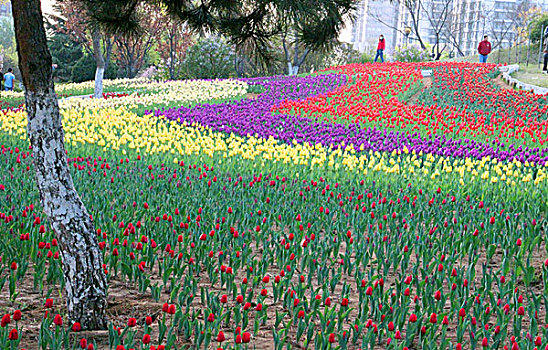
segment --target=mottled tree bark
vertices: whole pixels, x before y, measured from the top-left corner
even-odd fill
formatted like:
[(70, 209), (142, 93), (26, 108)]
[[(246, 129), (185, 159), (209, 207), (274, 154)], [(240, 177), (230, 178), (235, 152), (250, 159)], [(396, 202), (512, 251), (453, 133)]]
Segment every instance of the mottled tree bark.
[(36, 182), (39, 190), (42, 205), (58, 240), (63, 264), (69, 323), (80, 322), (84, 329), (106, 329), (107, 323), (105, 311), (107, 303), (106, 298), (107, 282), (102, 266), (103, 261), (94, 230), (94, 225), (83, 203), (75, 189), (67, 164), (63, 132), (57, 97), (54, 90), (52, 75), (52, 60), (48, 49), (39, 0), (12, 0), (12, 5), (19, 63), (25, 89), (26, 106), (28, 117), (28, 134), (32, 148)]
[(102, 98), (103, 92), (103, 80), (105, 69), (105, 59), (104, 59), (101, 47), (101, 35), (98, 29), (94, 28), (92, 32), (92, 40), (94, 57), (96, 62), (96, 70), (94, 86), (94, 98)]

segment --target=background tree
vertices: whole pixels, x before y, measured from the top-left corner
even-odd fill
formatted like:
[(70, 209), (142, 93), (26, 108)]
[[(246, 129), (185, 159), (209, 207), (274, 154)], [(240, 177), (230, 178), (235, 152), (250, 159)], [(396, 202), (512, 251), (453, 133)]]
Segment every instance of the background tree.
[(527, 1), (520, 5), (520, 9), (516, 23), (516, 31), (518, 38), (520, 42), (526, 42), (529, 38), (529, 31), (535, 21), (543, 15), (543, 9)]
[(122, 33), (116, 36), (116, 46), (115, 55), (121, 70), (125, 72), (125, 78), (134, 78), (145, 63), (149, 55), (157, 43), (157, 37), (166, 30), (166, 25), (169, 25), (169, 17), (156, 6), (142, 3), (135, 9), (136, 15), (140, 18), (138, 30)]
[[(95, 70), (95, 80), (94, 97), (101, 98), (103, 91), (103, 78), (108, 68), (113, 47), (114, 39), (108, 35), (104, 35), (96, 25), (92, 25), (89, 20), (89, 14), (84, 6), (77, 1), (71, 0), (61, 1), (57, 0), (54, 6), (55, 11), (61, 15), (54, 17), (54, 22), (64, 24), (58, 26), (57, 31), (66, 34), (74, 40), (82, 45), (85, 50), (86, 54), (94, 58), (96, 67)], [(76, 71), (82, 71), (81, 67), (90, 61), (88, 57), (82, 57), (77, 67)], [(85, 74), (86, 78), (89, 75)]]
[(182, 64), (185, 58), (187, 50), (193, 43), (192, 36), (190, 32), (186, 29), (186, 25), (176, 18), (164, 12), (160, 14), (163, 16), (164, 24), (162, 30), (157, 30), (155, 36), (156, 50), (160, 56), (161, 61), (166, 67), (169, 75), (169, 79), (174, 80), (181, 77)]
[(15, 39), (14, 26), (13, 21), (9, 18), (0, 18), (0, 72), (5, 72), (9, 68), (14, 68), (14, 73), (18, 78), (20, 75), (18, 67), (16, 46)]
[(520, 12), (518, 5), (514, 4), (505, 4), (505, 8), (504, 11), (500, 11), (494, 8), (490, 9), (487, 14), (486, 29), (486, 35), (488, 35), (492, 45), (493, 50), (498, 49), (497, 60), (499, 63), (500, 61), (501, 48), (502, 50), (506, 45), (510, 49), (517, 37), (515, 29), (518, 24), (519, 10)]
[(271, 38), (271, 45), (272, 49), (269, 54), (270, 58), (267, 62), (260, 60), (254, 52), (254, 46), (245, 44), (238, 46), (234, 46), (234, 63), (236, 70), (237, 77), (269, 76), (276, 75), (286, 74), (286, 56), (282, 51), (274, 49), (277, 47), (281, 47), (281, 41), (277, 38)]
[[(335, 42), (344, 26), (345, 21), (353, 15), (358, 0), (248, 0), (242, 1), (232, 0), (220, 1), (216, 0), (190, 1), (162, 0), (167, 12), (178, 17), (192, 29), (222, 35), (228, 38), (237, 49), (245, 45), (253, 55), (263, 61), (271, 61), (274, 55), (272, 44), (277, 37), (284, 42), (287, 50), (286, 58), (290, 74), (296, 74), (311, 50), (326, 49)], [(147, 0), (107, 0), (98, 2), (91, 0), (78, 0), (84, 4), (93, 15), (92, 19), (108, 30), (116, 32), (134, 32), (138, 30), (143, 16), (138, 10)]]
[(218, 37), (212, 36), (211, 37), (202, 39), (188, 49), (186, 56), (181, 67), (182, 75), (185, 79), (207, 79), (228, 78), (236, 75), (234, 63), (234, 53), (229, 45), (222, 39)]
[(313, 1), (283, 1), (277, 2), (276, 12), (276, 17), (280, 26), (280, 35), (289, 75), (296, 75), (310, 52), (315, 50), (324, 51), (337, 42), (337, 37), (344, 24), (345, 20), (350, 18), (356, 8), (356, 1), (346, 0), (336, 2), (328, 0), (319, 1), (315, 0)]
[(542, 36), (542, 29), (547, 27), (548, 25), (548, 13), (543, 13), (545, 14), (540, 15), (534, 19), (531, 23), (531, 41), (535, 43), (539, 42)]
[(422, 2), (426, 0), (398, 0), (398, 2), (405, 10), (408, 15), (409, 20), (414, 34), (422, 49), (426, 49), (426, 46), (421, 36), (420, 31), (420, 26), (421, 10), (423, 6)]
[(83, 45), (68, 34), (65, 26), (64, 19), (58, 18), (56, 23), (54, 24), (49, 20), (47, 26), (49, 32), (48, 39), (48, 46), (52, 56), (52, 62), (58, 65), (54, 72), (54, 77), (60, 81), (66, 82), (74, 79), (72, 72), (73, 68), (84, 56), (84, 50)]
[(461, 10), (455, 6), (450, 6), (448, 13), (448, 19), (444, 22), (443, 35), (446, 41), (450, 44), (452, 49), (456, 51), (457, 56), (464, 56), (463, 45), (463, 35), (464, 29), (468, 24), (466, 16), (461, 16), (459, 11)]
[(434, 38), (434, 44), (432, 47), (432, 56), (435, 60), (439, 60), (449, 41), (445, 32), (447, 28), (446, 24), (450, 19), (452, 4), (452, 0), (443, 0), (439, 1), (423, 1), (419, 2), (423, 13), (430, 25), (431, 30), (431, 34)]
[[(395, 0), (397, 4), (398, 4), (402, 7), (405, 14), (404, 18), (406, 19), (406, 25), (409, 23), (413, 33), (420, 45), (422, 49), (426, 49), (426, 46), (420, 33), (420, 21), (422, 14), (422, 2), (425, 0)], [(394, 25), (385, 21), (380, 14), (376, 13), (371, 14), (375, 19), (375, 20), (389, 28), (397, 31), (406, 37), (406, 34), (398, 25), (394, 26)]]

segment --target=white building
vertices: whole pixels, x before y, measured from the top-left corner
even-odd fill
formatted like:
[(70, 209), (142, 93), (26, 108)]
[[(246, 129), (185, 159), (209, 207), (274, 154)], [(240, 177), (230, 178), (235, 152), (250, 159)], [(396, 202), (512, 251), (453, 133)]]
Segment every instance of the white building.
[(385, 0), (362, 0), (359, 4), (358, 11), (356, 19), (352, 25), (351, 34), (351, 41), (353, 48), (361, 52), (375, 53), (377, 46), (379, 37), (382, 33), (386, 42), (386, 51), (389, 53), (393, 51), (396, 45), (399, 9), (398, 4)]
[[(456, 56), (476, 54), (478, 45), (484, 35), (488, 35), (493, 46), (507, 48), (516, 41), (515, 25), (516, 9), (526, 0), (422, 0), (421, 8), (414, 8), (414, 14), (417, 18), (419, 34), (424, 43), (431, 46), (436, 43), (436, 32), (440, 33), (439, 37), (440, 47)], [(409, 9), (404, 6), (403, 1), (390, 3), (386, 0), (362, 0), (359, 5), (357, 17), (352, 25), (350, 41), (354, 48), (362, 52), (367, 51), (374, 52), (380, 33), (384, 34), (386, 41), (386, 48), (389, 53), (399, 46), (404, 46), (408, 44), (419, 44)], [(548, 12), (548, 0), (532, 0), (531, 5), (537, 6)], [(410, 35), (405, 35), (405, 27), (411, 27)], [(417, 7), (420, 1), (415, 1)]]

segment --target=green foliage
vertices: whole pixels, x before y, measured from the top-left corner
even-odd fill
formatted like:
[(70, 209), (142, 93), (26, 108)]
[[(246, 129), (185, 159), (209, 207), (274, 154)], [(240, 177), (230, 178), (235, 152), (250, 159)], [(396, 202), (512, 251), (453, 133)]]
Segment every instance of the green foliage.
[(190, 79), (204, 79), (227, 78), (235, 76), (234, 59), (234, 53), (228, 44), (224, 40), (217, 37), (209, 37), (201, 40), (189, 48), (183, 64), (182, 70), (183, 78)]
[(336, 44), (327, 51), (315, 51), (308, 55), (306, 60), (301, 67), (301, 72), (303, 73), (320, 70), (331, 67), (339, 66), (347, 64), (360, 62), (361, 56), (360, 52), (355, 50), (347, 44)]
[(432, 60), (430, 54), (428, 50), (424, 49), (417, 45), (410, 45), (405, 47), (397, 47), (395, 51), (394, 57), (396, 61), (403, 62), (420, 62)]
[(82, 44), (74, 40), (67, 34), (63, 31), (64, 27), (64, 22), (60, 21), (56, 24), (59, 27), (57, 28), (52, 24), (48, 23), (48, 27), (53, 34), (48, 39), (48, 45), (52, 58), (53, 63), (57, 64), (57, 68), (52, 72), (55, 79), (61, 82), (67, 82), (72, 80), (72, 73), (73, 69), (84, 56)]
[[(548, 25), (548, 13), (544, 13), (531, 22), (531, 41), (535, 43), (539, 43), (542, 33), (542, 29), (547, 27)], [(548, 40), (546, 37), (544, 40)]]
[[(95, 76), (96, 64), (93, 56), (86, 51), (82, 43), (77, 41), (69, 33), (62, 18), (57, 18), (55, 23), (47, 23), (46, 25), (50, 34), (48, 38), (48, 47), (52, 57), (52, 62), (58, 66), (53, 72), (54, 79), (59, 82), (82, 82), (88, 80), (93, 80)], [(116, 78), (118, 69), (114, 62), (109, 62), (105, 73), (104, 78), (109, 79)]]
[[(15, 37), (13, 21), (11, 18), (4, 17), (0, 19), (0, 51), (3, 51), (4, 56), (3, 59), (3, 73), (7, 72), (7, 68), (12, 68), (17, 79), (19, 79), (20, 75), (18, 65), (18, 61), (16, 49)], [(15, 87), (17, 89), (17, 83)]]
[(266, 62), (272, 59), (272, 39), (294, 31), (298, 42), (305, 47), (312, 49), (326, 49), (336, 41), (346, 22), (356, 10), (357, 0), (246, 0), (242, 1), (230, 0), (221, 1), (217, 0), (190, 1), (170, 0), (153, 1), (149, 0), (79, 0), (91, 15), (90, 20), (112, 33), (137, 33), (147, 17), (139, 14), (138, 8), (147, 4), (162, 4), (170, 15), (174, 15), (184, 22), (192, 29), (198, 31), (206, 31), (227, 37), (233, 45), (249, 47), (254, 56)]
[[(94, 80), (95, 76), (96, 67), (96, 63), (94, 57), (86, 54), (76, 61), (71, 67), (70, 78), (69, 80), (77, 83), (85, 81)], [(108, 66), (104, 76), (105, 79), (112, 79), (117, 77), (118, 67), (112, 61)]]
[(373, 63), (375, 54), (371, 52), (363, 52), (359, 57), (358, 61), (355, 63)]
[(84, 55), (72, 66), (71, 71), (70, 80), (77, 83), (94, 79), (95, 75), (96, 64), (94, 58), (89, 55)]

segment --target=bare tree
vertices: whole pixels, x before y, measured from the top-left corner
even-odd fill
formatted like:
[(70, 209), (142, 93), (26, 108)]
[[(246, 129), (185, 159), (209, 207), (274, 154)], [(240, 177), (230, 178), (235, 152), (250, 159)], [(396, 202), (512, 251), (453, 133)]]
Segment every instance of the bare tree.
[[(311, 0), (300, 3), (293, 1), (288, 1), (280, 2), (276, 8), (275, 17), (278, 23), (278, 31), (280, 35), (289, 75), (296, 75), (310, 52), (324, 50), (331, 48), (337, 41), (338, 34), (343, 27), (344, 23), (347, 18), (352, 18), (356, 9), (357, 0), (339, 0), (335, 2), (328, 0)], [(336, 23), (336, 27), (331, 25)]]
[(54, 6), (56, 10), (64, 19), (66, 29), (59, 27), (56, 29), (61, 31), (65, 30), (68, 35), (78, 42), (82, 44), (86, 53), (94, 57), (96, 64), (95, 84), (94, 93), (94, 98), (101, 98), (103, 93), (103, 80), (104, 74), (109, 64), (113, 46), (113, 38), (102, 33), (98, 27), (89, 25), (89, 15), (85, 7), (80, 2), (69, 0), (67, 1), (57, 1)]
[[(432, 54), (435, 60), (439, 60), (443, 51), (444, 51), (447, 46), (447, 37), (444, 32), (447, 28), (447, 23), (451, 17), (452, 0), (443, 0), (439, 1), (423, 1), (418, 3), (423, 13), (429, 22), (432, 34), (434, 37), (434, 45), (432, 48)], [(443, 40), (443, 47), (440, 49), (442, 42)]]
[(445, 22), (445, 27), (442, 33), (446, 41), (451, 44), (451, 47), (455, 49), (459, 56), (465, 56), (462, 47), (462, 35), (465, 25), (464, 21), (459, 20), (459, 15), (454, 7), (450, 11), (449, 16), (451, 20)]
[(515, 35), (515, 30), (517, 22), (518, 7), (511, 3), (504, 11), (496, 11), (494, 10), (490, 11), (487, 17), (487, 34), (490, 38), (492, 43), (492, 49), (498, 49), (497, 61), (500, 62), (500, 54), (504, 43), (507, 42), (510, 49), (512, 39)]
[(402, 6), (403, 6), (409, 16), (410, 21), (415, 35), (422, 49), (426, 49), (426, 46), (420, 33), (420, 23), (422, 3), (426, 0), (398, 0), (397, 2)]
[[(134, 78), (142, 67), (150, 51), (154, 49), (158, 38), (161, 33), (166, 31), (166, 26), (170, 23), (166, 16), (166, 12), (162, 10), (153, 4), (143, 3), (135, 9), (140, 20), (139, 24), (140, 26), (139, 30), (131, 31), (117, 36), (115, 41), (116, 45), (115, 55), (121, 67), (125, 68), (127, 78)], [(168, 34), (171, 29), (167, 29)]]

